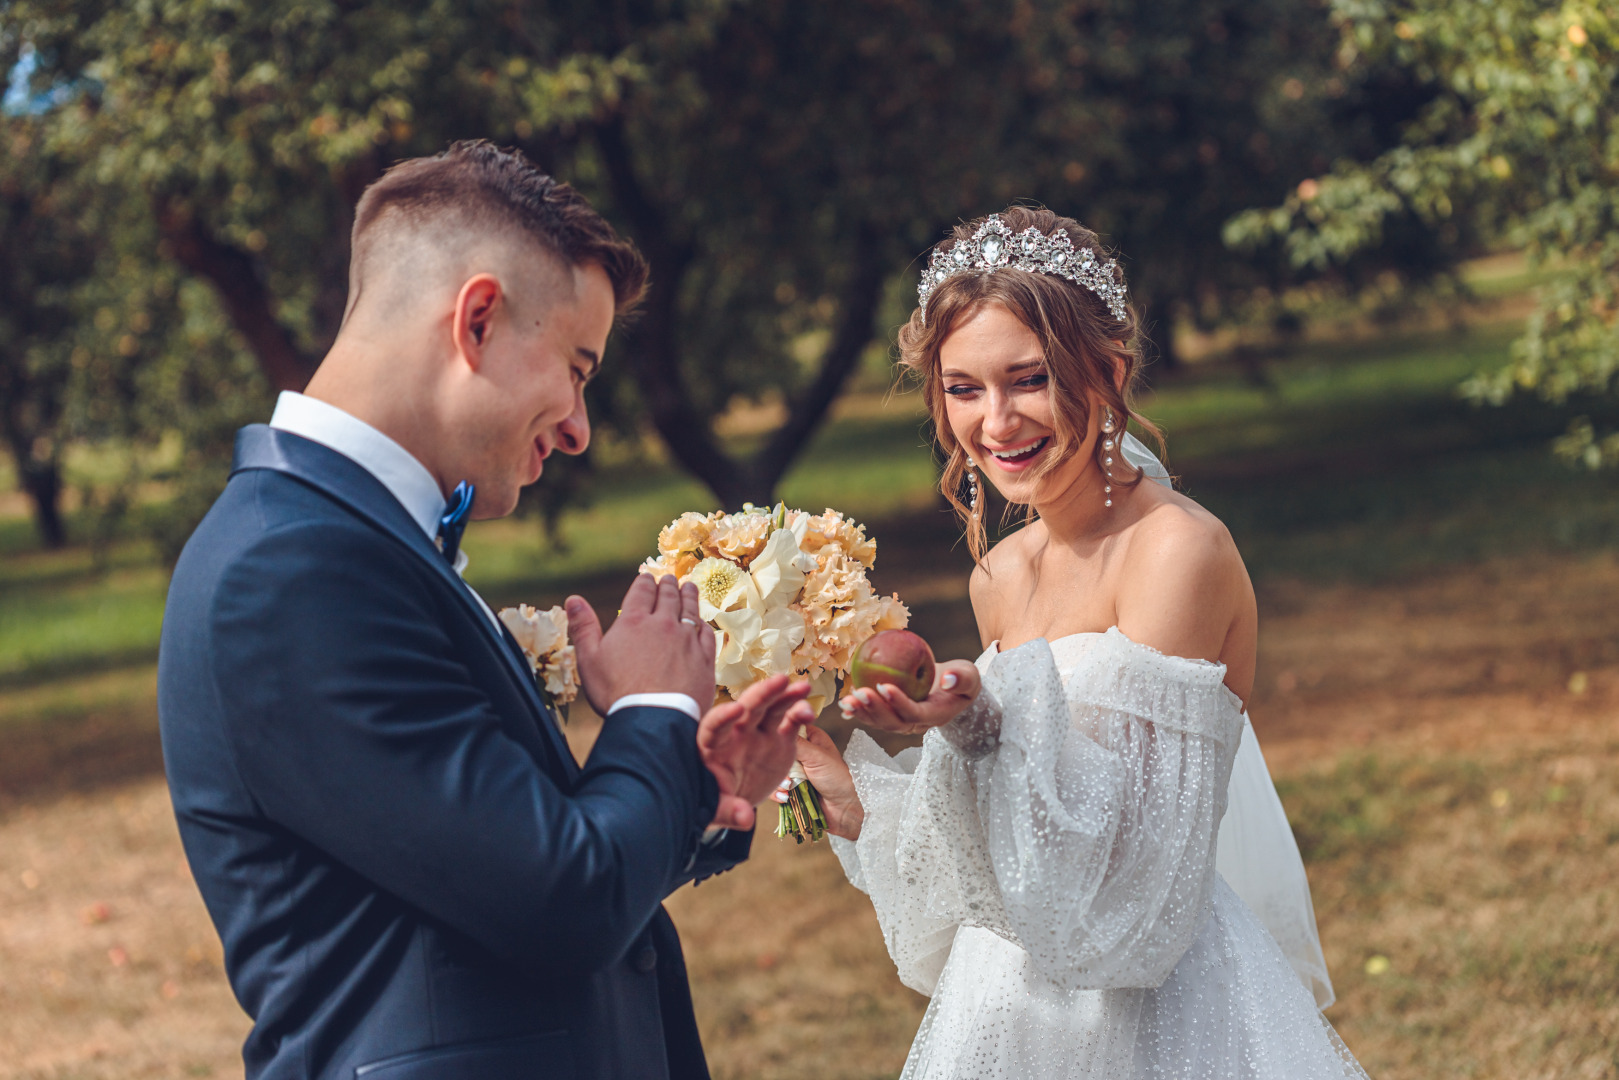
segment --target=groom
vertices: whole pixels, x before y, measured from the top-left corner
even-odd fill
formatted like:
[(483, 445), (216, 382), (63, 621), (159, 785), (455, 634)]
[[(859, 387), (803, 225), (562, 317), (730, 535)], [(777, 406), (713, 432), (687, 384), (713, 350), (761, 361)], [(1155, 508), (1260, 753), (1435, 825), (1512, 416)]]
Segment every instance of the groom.
[(187, 857), (224, 945), (228, 978), (254, 1025), (243, 1050), (249, 1080), (482, 1080), (707, 1077), (677, 935), (659, 901), (674, 889), (745, 859), (756, 804), (790, 767), (807, 688), (779, 677), (712, 711), (714, 641), (691, 587), (639, 578), (609, 631), (578, 596), (567, 604), (585, 695), (606, 722), (586, 764), (577, 766), (514, 641), (461, 576), (465, 519), (508, 515), (551, 452), (582, 453), (590, 435), (581, 391), (600, 366), (611, 327), (642, 295), (647, 265), (575, 191), (485, 142), (397, 165), (367, 191), (355, 211), (348, 309), (338, 338), (303, 395), (282, 394), (271, 423), (242, 430), (230, 483), (188, 544), (175, 570), (164, 620), (158, 698), (167, 771)]

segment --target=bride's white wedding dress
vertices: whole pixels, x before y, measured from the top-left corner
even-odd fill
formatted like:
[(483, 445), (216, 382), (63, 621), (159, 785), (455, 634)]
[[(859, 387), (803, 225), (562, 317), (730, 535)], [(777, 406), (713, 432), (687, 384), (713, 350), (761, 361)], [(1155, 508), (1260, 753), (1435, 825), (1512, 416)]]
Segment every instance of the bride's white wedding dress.
[[(986, 689), (969, 714), (892, 758), (858, 730), (845, 753), (867, 816), (858, 842), (833, 841), (851, 881), (870, 896), (902, 982), (932, 998), (902, 1075), (907, 1080), (988, 1077), (1223, 1080), (1338, 1080), (1365, 1076), (1318, 1009), (1332, 999), (1298, 856), (1251, 735), (1235, 783), (1231, 775), (1247, 726), (1240, 702), (1223, 684), (1225, 666), (1163, 655), (1114, 630), (1031, 642), (1001, 654), (994, 645), (978, 660)], [(1229, 793), (1250, 803), (1226, 840), (1220, 836)], [(1265, 923), (1217, 871), (1217, 860), (1246, 886)]]

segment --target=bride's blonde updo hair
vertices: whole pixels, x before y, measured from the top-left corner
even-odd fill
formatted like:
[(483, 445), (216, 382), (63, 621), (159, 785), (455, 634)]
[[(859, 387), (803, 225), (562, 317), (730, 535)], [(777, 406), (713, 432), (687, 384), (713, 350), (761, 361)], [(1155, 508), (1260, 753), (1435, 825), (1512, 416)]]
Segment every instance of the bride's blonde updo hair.
[[(970, 459), (950, 429), (940, 368), (940, 348), (958, 324), (988, 303), (1001, 303), (1042, 341), (1054, 416), (1054, 449), (1032, 477), (1037, 480), (1068, 461), (1079, 449), (1090, 426), (1091, 395), (1112, 409), (1118, 425), (1114, 440), (1122, 439), (1128, 422), (1163, 443), (1158, 427), (1132, 410), (1132, 398), (1142, 364), (1140, 327), (1135, 309), (1126, 304), (1122, 318), (1115, 315), (1103, 298), (1083, 286), (1054, 275), (1003, 267), (956, 272), (933, 287), (924, 309), (916, 309), (898, 335), (901, 367), (920, 380), (938, 444), (946, 457), (940, 490), (965, 524), (969, 548), (976, 562), (982, 560), (989, 546), (982, 520), (983, 495), (976, 515), (960, 495)], [(1076, 250), (1090, 248), (1100, 262), (1108, 254), (1094, 232), (1049, 210), (1014, 206), (999, 215), (1015, 236), (1032, 227), (1048, 237), (1064, 231)], [(1125, 462), (1115, 443), (1112, 485), (1131, 488), (1142, 481), (1143, 471)], [(961, 224), (937, 248), (946, 252), (971, 238), (987, 217)], [(1093, 450), (1098, 469), (1109, 476), (1101, 438)], [(1115, 384), (1116, 364), (1123, 363), (1126, 375), (1122, 392)], [(1123, 269), (1114, 270), (1115, 279), (1122, 283)]]

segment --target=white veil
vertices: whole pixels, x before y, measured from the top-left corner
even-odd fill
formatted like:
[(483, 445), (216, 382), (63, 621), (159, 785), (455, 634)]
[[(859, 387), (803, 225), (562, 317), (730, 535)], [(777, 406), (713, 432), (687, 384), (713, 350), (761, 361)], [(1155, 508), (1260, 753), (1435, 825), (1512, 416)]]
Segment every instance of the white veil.
[[(1300, 853), (1252, 728), (1245, 714), (1243, 733), (1228, 789), (1228, 807), (1219, 829), (1216, 869), (1229, 886), (1241, 897), (1279, 944), (1297, 975), (1313, 994), (1319, 1008), (1326, 1009), (1335, 999), (1319, 940), (1310, 891)], [(1126, 432), (1120, 446), (1125, 461), (1142, 469), (1146, 476), (1167, 486), (1171, 482), (1165, 466), (1138, 439)]]

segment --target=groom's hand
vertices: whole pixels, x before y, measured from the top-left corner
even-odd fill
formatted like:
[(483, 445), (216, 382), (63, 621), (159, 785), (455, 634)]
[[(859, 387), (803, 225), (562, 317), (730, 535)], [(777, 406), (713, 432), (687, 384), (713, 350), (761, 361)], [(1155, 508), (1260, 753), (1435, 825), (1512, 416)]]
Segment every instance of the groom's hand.
[(691, 697), (701, 709), (714, 700), (715, 637), (712, 629), (699, 616), (698, 592), (692, 583), (681, 588), (671, 575), (657, 582), (650, 574), (640, 574), (625, 596), (619, 616), (605, 633), (594, 610), (582, 597), (570, 596), (564, 605), (569, 619), (569, 637), (576, 649), (582, 688), (591, 707), (604, 717), (611, 706), (626, 695), (641, 693), (682, 693)]
[(697, 737), (699, 753), (718, 783), (721, 798), (713, 823), (714, 827), (744, 829), (754, 826), (756, 804), (768, 797), (792, 766), (800, 746), (799, 729), (811, 723), (816, 715), (806, 699), (811, 687), (807, 682), (790, 683), (786, 675), (778, 675), (749, 687), (736, 700), (716, 706), (702, 718)]

